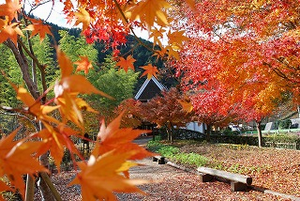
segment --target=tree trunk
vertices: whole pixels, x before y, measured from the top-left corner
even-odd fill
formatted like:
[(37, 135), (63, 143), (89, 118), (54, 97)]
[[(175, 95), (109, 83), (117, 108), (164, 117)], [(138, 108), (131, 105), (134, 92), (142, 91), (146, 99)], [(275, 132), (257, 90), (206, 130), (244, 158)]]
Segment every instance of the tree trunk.
[(174, 138), (174, 127), (172, 123), (170, 121), (170, 140), (173, 144)]
[[(18, 41), (18, 46), (16, 47), (14, 43), (10, 40), (7, 40), (4, 44), (8, 46), (11, 50), (13, 53), (16, 60), (17, 61), (22, 73), (23, 79), (31, 95), (36, 99), (38, 99), (40, 95), (37, 84), (33, 78), (32, 79), (31, 74), (27, 58), (24, 53), (22, 48), (27, 48), (24, 46), (22, 46), (22, 41)], [(53, 195), (53, 193), (45, 181), (41, 178), (39, 178), (38, 187), (42, 197), (42, 200), (49, 201), (55, 201), (55, 199)], [(32, 181), (33, 180), (29, 179), (26, 188), (26, 201), (31, 201), (32, 199)], [(45, 75), (44, 70), (40, 68), (43, 89), (45, 92), (46, 88), (45, 79)], [(48, 160), (48, 155), (43, 155), (41, 161), (42, 165), (46, 166), (47, 168)], [(35, 58), (34, 64), (36, 64), (40, 66), (38, 62), (34, 56), (35, 55), (29, 55), (33, 57), (31, 59)], [(27, 54), (31, 54), (30, 51), (26, 50), (25, 51)], [(46, 101), (45, 100), (46, 97), (43, 97), (42, 101)], [(40, 129), (41, 131), (42, 127), (40, 124)]]
[(170, 131), (168, 127), (169, 126), (166, 126), (167, 138), (168, 141), (170, 141)]
[(256, 126), (258, 134), (258, 147), (262, 147), (262, 135), (261, 126), (261, 122), (256, 122)]
[(210, 142), (211, 128), (212, 128), (210, 124), (207, 124), (206, 137), (206, 141), (209, 142)]
[(36, 99), (39, 97), (39, 92), (36, 83), (33, 82), (30, 75), (29, 68), (28, 64), (27, 59), (23, 53), (23, 52), (20, 46), (18, 49), (11, 40), (7, 40), (4, 44), (6, 44), (12, 51), (18, 64), (20, 67), (22, 73), (23, 79), (31, 95)]

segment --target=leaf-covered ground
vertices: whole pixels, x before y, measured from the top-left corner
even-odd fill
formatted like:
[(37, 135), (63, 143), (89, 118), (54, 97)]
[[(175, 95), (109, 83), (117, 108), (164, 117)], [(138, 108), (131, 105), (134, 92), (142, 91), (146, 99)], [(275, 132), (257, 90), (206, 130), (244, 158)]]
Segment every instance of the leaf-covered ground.
[(253, 178), (253, 185), (256, 186), (269, 189), (278, 192), (294, 195), (300, 197), (300, 151), (298, 150), (279, 149), (269, 148), (261, 148), (249, 146), (220, 145), (202, 144), (195, 144), (183, 145), (177, 144), (182, 152), (192, 152), (200, 154), (208, 158), (210, 162), (209, 166), (225, 170), (230, 172), (246, 174)]
[[(180, 145), (182, 151), (189, 152), (199, 153), (210, 159), (210, 165), (233, 172), (238, 172), (249, 175), (253, 177), (253, 185), (269, 189), (275, 191), (300, 197), (300, 152), (293, 150), (259, 149), (255, 147), (241, 146), (229, 146), (201, 144), (184, 145)], [(140, 178), (152, 180), (154, 183), (141, 186), (140, 188), (148, 194), (146, 196), (137, 194), (117, 194), (119, 200), (146, 200), (150, 201), (159, 200), (267, 200), (291, 200), (283, 197), (267, 194), (254, 190), (250, 190), (246, 192), (230, 192), (230, 184), (217, 181), (202, 183), (197, 175), (177, 169), (167, 165), (159, 165), (148, 158), (140, 161), (144, 166), (134, 167), (130, 172), (132, 178)], [(74, 177), (75, 171), (61, 173), (52, 177), (55, 184), (58, 189), (62, 194), (63, 200), (81, 200), (78, 187), (66, 187), (66, 184)]]

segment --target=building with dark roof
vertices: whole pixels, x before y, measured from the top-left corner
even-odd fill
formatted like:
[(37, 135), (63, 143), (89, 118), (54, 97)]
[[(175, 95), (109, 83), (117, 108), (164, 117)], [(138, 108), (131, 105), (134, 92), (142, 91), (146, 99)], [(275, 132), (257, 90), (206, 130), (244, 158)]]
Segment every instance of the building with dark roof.
[(161, 91), (166, 90), (168, 90), (153, 76), (152, 75), (151, 79), (146, 79), (145, 81), (137, 93), (134, 98), (142, 102), (146, 102), (151, 99), (155, 97), (157, 95), (161, 93)]

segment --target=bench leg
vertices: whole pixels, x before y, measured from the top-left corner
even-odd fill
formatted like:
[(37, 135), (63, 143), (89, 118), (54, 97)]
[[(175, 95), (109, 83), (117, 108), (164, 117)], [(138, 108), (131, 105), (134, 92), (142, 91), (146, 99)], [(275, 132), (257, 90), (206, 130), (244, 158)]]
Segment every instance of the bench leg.
[(215, 178), (211, 175), (207, 174), (200, 174), (200, 181), (203, 182), (208, 182), (213, 180)]
[(247, 190), (248, 187), (247, 184), (242, 183), (238, 182), (231, 181), (231, 190), (232, 192), (239, 191), (243, 191)]
[(158, 164), (165, 164), (165, 158), (163, 157), (158, 160)]
[(155, 157), (153, 157), (153, 162), (157, 162), (159, 160)]

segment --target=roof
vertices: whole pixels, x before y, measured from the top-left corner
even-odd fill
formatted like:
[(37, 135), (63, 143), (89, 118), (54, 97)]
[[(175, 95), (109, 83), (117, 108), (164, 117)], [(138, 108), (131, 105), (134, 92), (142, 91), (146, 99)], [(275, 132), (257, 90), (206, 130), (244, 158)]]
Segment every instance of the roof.
[(150, 100), (151, 99), (161, 92), (162, 90), (166, 90), (166, 88), (153, 76), (152, 75), (151, 79), (146, 79), (145, 81), (137, 93), (134, 98), (137, 100), (144, 101)]

